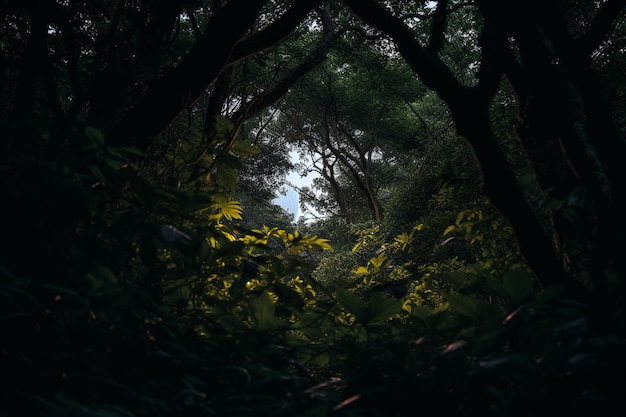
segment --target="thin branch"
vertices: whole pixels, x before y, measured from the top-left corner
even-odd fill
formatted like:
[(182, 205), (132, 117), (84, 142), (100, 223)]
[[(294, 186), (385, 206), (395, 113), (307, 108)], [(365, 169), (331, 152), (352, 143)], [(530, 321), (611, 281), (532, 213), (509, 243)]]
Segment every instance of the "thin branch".
[(256, 54), (264, 50), (269, 49), (276, 45), (291, 33), (294, 28), (303, 20), (310, 11), (326, 0), (295, 0), (289, 9), (268, 27), (238, 42), (233, 49), (231, 57), (231, 64)]

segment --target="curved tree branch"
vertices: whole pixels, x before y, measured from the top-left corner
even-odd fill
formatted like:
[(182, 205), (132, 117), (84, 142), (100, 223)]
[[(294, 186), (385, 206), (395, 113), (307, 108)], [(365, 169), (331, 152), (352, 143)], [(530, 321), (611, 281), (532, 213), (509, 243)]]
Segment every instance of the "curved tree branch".
[[(138, 104), (129, 112), (122, 119), (116, 126), (107, 133), (107, 142), (113, 146), (134, 144), (138, 145), (146, 138), (160, 135), (182, 111), (190, 107), (214, 81), (227, 64), (232, 47), (250, 28), (266, 0), (250, 2), (243, 0), (233, 0), (226, 6), (216, 11), (211, 17), (201, 38), (191, 49), (178, 66), (153, 84)], [(145, 141), (141, 147), (148, 146)]]
[(281, 41), (292, 32), (295, 27), (303, 20), (310, 11), (326, 0), (295, 0), (288, 10), (273, 23), (264, 29), (238, 42), (233, 49), (231, 59), (231, 63), (239, 61), (257, 53), (263, 50), (270, 49)]
[(409, 28), (373, 0), (345, 0), (355, 13), (368, 23), (390, 35), (395, 42), (400, 53), (426, 85), (435, 91), (449, 106), (459, 134), (464, 137), (473, 150), (483, 174), (484, 186), (484, 193), (509, 220), (515, 231), (522, 253), (531, 267), (544, 285), (570, 281), (555, 255), (555, 250), (538, 220), (526, 201), (519, 185), (490, 127), (489, 113), (489, 102), (498, 85), (501, 71), (498, 65), (496, 51), (505, 38), (496, 15), (492, 14), (493, 4), (487, 1), (478, 2), (486, 13), (486, 27), (483, 33), (483, 54), (478, 84), (472, 88), (461, 85), (448, 67), (429, 53), (415, 38)]
[(160, 135), (184, 110), (192, 106), (227, 66), (238, 60), (276, 44), (295, 28), (309, 11), (324, 0), (307, 1), (303, 0), (296, 0), (287, 12), (265, 29), (241, 41), (254, 23), (267, 0), (233, 0), (213, 13), (202, 36), (175, 69), (154, 83), (138, 104), (112, 129), (107, 134), (108, 143), (115, 146), (133, 144), (145, 148), (149, 143), (146, 139)]
[(328, 53), (334, 39), (333, 27), (328, 2), (325, 8), (320, 12), (323, 28), (322, 34), (315, 48), (297, 65), (286, 74), (271, 88), (263, 92), (260, 96), (249, 100), (245, 103), (241, 105), (231, 118), (233, 121), (244, 120), (254, 115), (273, 104), (283, 96), (295, 82), (312, 69), (326, 59)]

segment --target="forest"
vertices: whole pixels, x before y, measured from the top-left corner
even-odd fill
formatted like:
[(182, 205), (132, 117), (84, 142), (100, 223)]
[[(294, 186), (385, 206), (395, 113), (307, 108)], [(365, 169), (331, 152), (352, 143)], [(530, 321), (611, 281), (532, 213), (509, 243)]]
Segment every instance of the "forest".
[[(582, 416), (622, 416), (626, 409), (626, 269), (619, 257), (626, 254), (626, 0), (415, 0), (8, 0), (0, 2), (0, 194), (2, 198), (0, 261), (0, 417), (406, 417), (418, 415), (520, 417), (543, 415)], [(275, 202), (288, 191), (299, 195), (297, 216)], [(304, 186), (288, 179), (294, 176), (313, 179)]]

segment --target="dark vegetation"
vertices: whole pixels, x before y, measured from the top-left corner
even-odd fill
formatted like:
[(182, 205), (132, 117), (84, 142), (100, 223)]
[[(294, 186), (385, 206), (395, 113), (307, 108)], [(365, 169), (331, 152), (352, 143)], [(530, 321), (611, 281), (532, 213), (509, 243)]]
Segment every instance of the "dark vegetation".
[[(530, 2), (517, 0), (411, 2), (362, 0), (227, 1), (33, 0), (0, 3), (0, 191), (2, 198), (0, 265), (0, 417), (411, 416), (422, 413), (449, 416), (623, 415), (626, 382), (625, 251), (625, 33), (623, 0)], [(318, 174), (311, 186), (298, 189), (304, 214), (315, 221), (298, 220), (272, 202), (290, 170)]]

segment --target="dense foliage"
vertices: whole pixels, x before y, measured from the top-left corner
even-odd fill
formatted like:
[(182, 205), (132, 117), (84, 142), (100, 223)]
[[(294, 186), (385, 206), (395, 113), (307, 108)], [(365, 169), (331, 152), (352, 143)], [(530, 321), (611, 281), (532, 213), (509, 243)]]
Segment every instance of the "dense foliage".
[[(622, 415), (624, 408), (626, 328), (624, 318), (624, 170), (624, 1), (547, 1), (540, 11), (522, 1), (383, 2), (371, 0), (219, 1), (33, 0), (2, 3), (0, 38), (0, 192), (3, 197), (0, 256), (0, 358), (2, 390), (0, 417), (27, 416), (175, 417), (184, 416), (410, 416), (422, 413), (457, 416), (531, 416), (546, 412), (573, 415)], [(272, 200), (293, 168), (321, 175), (300, 199), (324, 216), (315, 222), (297, 222)]]

